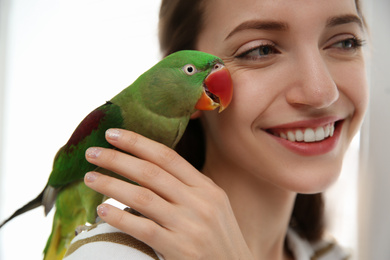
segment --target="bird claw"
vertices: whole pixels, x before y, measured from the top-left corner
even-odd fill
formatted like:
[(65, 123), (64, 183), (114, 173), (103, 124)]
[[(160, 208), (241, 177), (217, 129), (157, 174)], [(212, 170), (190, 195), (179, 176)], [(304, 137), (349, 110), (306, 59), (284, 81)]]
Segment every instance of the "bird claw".
[(75, 236), (76, 236), (81, 233), (85, 231), (87, 231), (91, 229), (91, 226), (83, 225), (78, 226), (75, 230)]
[(106, 222), (103, 220), (98, 216), (95, 221), (95, 224), (89, 225), (90, 224), (82, 225), (78, 226), (75, 230), (75, 236), (76, 236), (81, 233), (87, 231), (89, 231), (93, 229), (98, 225)]

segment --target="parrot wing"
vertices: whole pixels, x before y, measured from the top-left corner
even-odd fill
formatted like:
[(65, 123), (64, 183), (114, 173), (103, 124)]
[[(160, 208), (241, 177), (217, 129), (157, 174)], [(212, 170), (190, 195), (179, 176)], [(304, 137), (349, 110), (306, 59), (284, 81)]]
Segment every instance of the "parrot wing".
[(86, 172), (96, 169), (96, 166), (86, 161), (85, 156), (85, 150), (92, 146), (106, 147), (107, 148), (112, 147), (105, 139), (105, 133), (108, 128), (116, 127), (119, 128), (123, 126), (123, 119), (120, 107), (108, 101), (107, 103), (99, 107), (86, 116), (73, 133), (68, 141), (57, 153), (54, 160), (52, 173), (50, 175), (48, 185), (55, 188), (64, 186), (77, 180), (83, 179)]
[(0, 228), (15, 217), (35, 208), (39, 206), (43, 205), (45, 209), (46, 216), (52, 208), (54, 204), (59, 191), (67, 185), (77, 180), (81, 180), (86, 172), (96, 169), (96, 166), (87, 162), (85, 158), (85, 150), (92, 146), (111, 147), (109, 143), (105, 141), (105, 131), (110, 127), (120, 127), (123, 121), (120, 107), (110, 102), (108, 102), (93, 111), (81, 122), (73, 133), (68, 141), (56, 154), (53, 165), (53, 169), (50, 175), (48, 183), (40, 194), (34, 199), (16, 211), (7, 219), (0, 224)]

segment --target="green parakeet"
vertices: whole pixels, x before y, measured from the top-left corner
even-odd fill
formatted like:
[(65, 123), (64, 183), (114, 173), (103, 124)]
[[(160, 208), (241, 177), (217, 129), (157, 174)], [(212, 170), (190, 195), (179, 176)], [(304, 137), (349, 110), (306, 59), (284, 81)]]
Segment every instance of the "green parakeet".
[(113, 148), (105, 139), (105, 131), (109, 128), (121, 128), (133, 131), (173, 148), (178, 142), (183, 134), (191, 116), (196, 110), (212, 110), (220, 106), (220, 112), (229, 104), (232, 98), (232, 82), (229, 72), (220, 58), (209, 54), (197, 51), (181, 51), (172, 54), (163, 59), (143, 74), (132, 84), (110, 100), (90, 113), (79, 125), (73, 133), (68, 141), (57, 153), (54, 160), (53, 168), (46, 186), (39, 196), (14, 213), (11, 217), (4, 221), (0, 227), (13, 218), (43, 204), (46, 216), (55, 203), (56, 207), (51, 234), (44, 250), (44, 259), (62, 259), (70, 242), (73, 238), (77, 227), (86, 223), (94, 223), (97, 217), (96, 208), (103, 200), (103, 196), (84, 185), (83, 179), (86, 172), (96, 170), (96, 167), (85, 160), (85, 150), (92, 146)]

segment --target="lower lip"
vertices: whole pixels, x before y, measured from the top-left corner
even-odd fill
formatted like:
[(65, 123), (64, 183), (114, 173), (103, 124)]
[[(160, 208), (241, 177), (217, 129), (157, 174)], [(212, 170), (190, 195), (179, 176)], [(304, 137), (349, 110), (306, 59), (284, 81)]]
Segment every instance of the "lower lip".
[(285, 147), (294, 152), (300, 155), (307, 156), (312, 156), (325, 154), (333, 150), (336, 146), (340, 137), (343, 122), (336, 122), (334, 133), (332, 137), (329, 137), (321, 141), (315, 142), (292, 142), (287, 140), (270, 134), (271, 137), (273, 138)]

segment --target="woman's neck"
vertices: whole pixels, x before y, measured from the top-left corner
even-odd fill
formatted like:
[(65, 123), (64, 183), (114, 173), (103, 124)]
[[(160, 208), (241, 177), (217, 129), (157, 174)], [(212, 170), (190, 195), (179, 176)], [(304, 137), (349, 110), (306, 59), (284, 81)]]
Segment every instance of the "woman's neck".
[(280, 189), (269, 183), (265, 182), (258, 177), (250, 174), (233, 170), (232, 167), (220, 166), (213, 164), (212, 168), (207, 167), (207, 162), (203, 172), (208, 176), (227, 193), (236, 218), (246, 242), (256, 259), (287, 259), (286, 253), (284, 247), (285, 238), (296, 195), (295, 193)]

